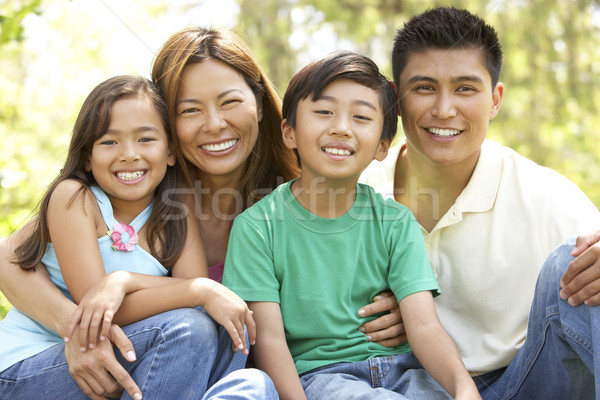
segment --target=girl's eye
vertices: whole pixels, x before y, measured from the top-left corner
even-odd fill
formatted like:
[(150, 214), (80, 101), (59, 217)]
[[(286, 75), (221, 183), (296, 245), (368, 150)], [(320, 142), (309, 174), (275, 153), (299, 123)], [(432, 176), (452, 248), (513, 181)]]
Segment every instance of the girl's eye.
[(116, 144), (116, 141), (112, 140), (105, 140), (100, 142), (101, 145), (112, 145)]
[(155, 139), (150, 137), (143, 137), (145, 138), (141, 138), (140, 141), (141, 142), (145, 143), (155, 141)]

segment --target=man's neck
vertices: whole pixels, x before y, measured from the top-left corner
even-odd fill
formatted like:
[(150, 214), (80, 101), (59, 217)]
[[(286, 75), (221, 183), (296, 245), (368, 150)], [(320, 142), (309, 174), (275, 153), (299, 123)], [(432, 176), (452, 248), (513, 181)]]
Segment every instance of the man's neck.
[(478, 156), (459, 164), (451, 165), (440, 165), (431, 162), (422, 155), (407, 146), (401, 149), (396, 165), (394, 178), (395, 200), (410, 208), (420, 225), (429, 233), (446, 212), (451, 208), (470, 180), (478, 160)]

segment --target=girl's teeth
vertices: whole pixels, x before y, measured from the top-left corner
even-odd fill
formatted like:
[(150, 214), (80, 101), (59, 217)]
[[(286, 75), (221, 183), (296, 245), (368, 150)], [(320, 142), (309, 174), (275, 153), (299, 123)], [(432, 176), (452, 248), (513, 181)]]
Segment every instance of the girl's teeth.
[(460, 130), (450, 129), (432, 128), (428, 128), (429, 132), (437, 136), (445, 137), (449, 137), (458, 135), (461, 131)]
[(350, 151), (346, 149), (332, 148), (324, 148), (323, 151), (330, 154), (334, 155), (338, 155), (347, 156), (351, 155), (351, 153)]
[(237, 139), (233, 139), (235, 140), (231, 140), (218, 144), (209, 144), (201, 146), (202, 149), (215, 152), (218, 151), (223, 151), (228, 149), (232, 147), (237, 141)]
[(136, 171), (134, 172), (118, 172), (115, 174), (119, 177), (118, 178), (125, 181), (129, 181), (137, 179), (140, 177), (144, 175), (145, 171)]

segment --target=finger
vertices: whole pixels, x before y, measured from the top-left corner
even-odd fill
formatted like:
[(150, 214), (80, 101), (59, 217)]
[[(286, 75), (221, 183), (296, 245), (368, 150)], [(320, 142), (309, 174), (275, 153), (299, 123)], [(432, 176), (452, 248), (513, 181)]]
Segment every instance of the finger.
[(600, 245), (594, 245), (586, 250), (572, 261), (561, 278), (560, 285), (562, 289), (561, 292), (561, 298), (566, 299), (579, 290), (588, 283), (581, 277), (581, 273), (589, 268), (600, 260)]
[(102, 328), (100, 332), (100, 340), (103, 341), (109, 336), (110, 330), (112, 323), (113, 316), (113, 312), (109, 310), (104, 314), (104, 318), (102, 324)]
[(389, 311), (394, 310), (399, 308), (398, 304), (396, 301), (395, 297), (389, 297), (376, 301), (361, 308), (358, 311), (359, 316), (364, 317), (370, 316), (374, 314), (380, 313), (385, 311)]
[(79, 325), (79, 338), (81, 349), (82, 351), (86, 351), (89, 343), (89, 326), (91, 321), (91, 317), (90, 313), (84, 312), (82, 316), (81, 321)]
[(113, 344), (118, 348), (125, 359), (131, 362), (136, 361), (136, 356), (135, 351), (133, 345), (129, 339), (119, 326), (115, 324), (112, 324), (109, 331), (108, 337)]
[(67, 328), (65, 334), (64, 340), (65, 342), (69, 342), (74, 334), (78, 324), (79, 324), (82, 314), (83, 310), (81, 308), (77, 307), (71, 315), (69, 319)]
[(576, 257), (592, 245), (600, 241), (600, 230), (595, 231), (585, 234), (581, 235), (577, 237), (576, 243), (571, 253), (572, 257)]
[(103, 313), (98, 312), (94, 312), (90, 321), (89, 328), (89, 348), (92, 349), (96, 347), (97, 339), (99, 335), (99, 332), (103, 318)]
[(578, 286), (578, 289), (574, 289), (574, 286), (570, 287), (569, 290), (571, 293), (568, 297), (569, 304), (573, 306), (579, 305), (592, 297), (598, 295), (600, 292), (600, 266), (595, 265), (581, 272), (571, 283)]
[(248, 309), (246, 313), (245, 324), (246, 325), (248, 334), (248, 338), (250, 345), (254, 345), (256, 341), (256, 325), (253, 317), (253, 313), (252, 311)]
[(93, 375), (84, 371), (77, 371), (69, 368), (69, 372), (85, 394), (90, 398), (103, 399), (106, 397), (104, 395), (106, 391), (104, 387), (108, 387), (116, 381), (104, 370), (95, 370)]
[(379, 293), (375, 296), (373, 298), (373, 302), (381, 300), (385, 298), (391, 297), (395, 297), (393, 292), (391, 290), (387, 290)]
[(376, 343), (380, 344), (386, 347), (391, 348), (407, 343), (407, 338), (405, 334), (403, 335), (397, 336), (393, 338), (381, 340), (382, 341), (376, 341)]
[[(239, 350), (243, 350), (244, 349), (244, 345), (241, 338), (240, 337), (239, 330), (235, 323), (232, 321), (228, 321), (230, 322), (223, 325), (229, 334), (232, 340), (232, 348), (234, 352)], [(242, 336), (243, 334), (243, 324), (242, 326)]]
[(386, 314), (374, 320), (368, 322), (362, 325), (359, 329), (362, 332), (368, 335), (370, 335), (375, 332), (387, 329), (402, 322), (402, 318), (399, 312), (392, 313)]
[[(135, 382), (130, 375), (116, 359), (110, 362), (107, 366), (108, 370), (122, 388), (129, 393), (130, 396), (135, 399), (138, 400), (142, 399), (141, 391)], [(111, 388), (111, 391), (115, 391), (115, 388)]]
[[(74, 379), (85, 395), (91, 399), (96, 400), (101, 400), (106, 398), (96, 394), (94, 391), (86, 381), (80, 377), (77, 377), (73, 376)], [(100, 388), (101, 393), (104, 391)]]

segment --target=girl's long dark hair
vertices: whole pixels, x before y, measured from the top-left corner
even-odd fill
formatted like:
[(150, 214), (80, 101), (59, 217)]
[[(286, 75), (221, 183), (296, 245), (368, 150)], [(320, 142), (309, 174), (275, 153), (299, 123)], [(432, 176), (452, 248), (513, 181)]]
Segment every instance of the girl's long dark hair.
[[(82, 183), (82, 189), (70, 200), (69, 205), (90, 186), (96, 184), (93, 174), (85, 169), (85, 165), (90, 156), (94, 142), (104, 135), (109, 127), (111, 108), (116, 101), (123, 98), (149, 98), (160, 116), (171, 148), (172, 138), (168, 113), (166, 105), (156, 86), (146, 78), (136, 76), (124, 75), (111, 78), (101, 83), (93, 89), (84, 102), (75, 123), (66, 162), (59, 174), (49, 186), (41, 200), (33, 231), (29, 235), (15, 250), (15, 262), (23, 269), (33, 269), (40, 263), (50, 239), (47, 221), (48, 205), (53, 192), (60, 183), (68, 179)], [(153, 210), (147, 223), (148, 242), (152, 255), (166, 268), (172, 267), (182, 251), (186, 236), (187, 226), (181, 209), (182, 197), (177, 188), (177, 178), (178, 172), (176, 168), (168, 166), (165, 177), (155, 190)]]

